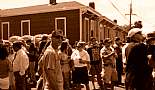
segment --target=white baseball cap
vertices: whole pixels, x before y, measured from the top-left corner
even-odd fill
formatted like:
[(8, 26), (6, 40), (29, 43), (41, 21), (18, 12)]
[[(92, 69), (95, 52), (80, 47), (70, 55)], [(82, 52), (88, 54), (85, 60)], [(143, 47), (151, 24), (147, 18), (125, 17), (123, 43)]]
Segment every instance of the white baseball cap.
[(136, 33), (141, 32), (142, 32), (142, 30), (138, 28), (135, 28), (131, 29), (128, 33), (128, 37), (131, 37), (135, 35)]

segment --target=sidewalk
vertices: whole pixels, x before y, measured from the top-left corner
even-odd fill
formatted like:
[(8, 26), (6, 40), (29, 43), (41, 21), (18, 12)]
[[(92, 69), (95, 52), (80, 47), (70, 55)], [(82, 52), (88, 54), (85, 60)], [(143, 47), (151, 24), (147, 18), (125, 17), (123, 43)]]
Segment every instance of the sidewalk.
[[(121, 86), (117, 87), (119, 86), (114, 86), (114, 90), (125, 90), (125, 86)], [(90, 90), (94, 90), (94, 88), (92, 82), (90, 80), (89, 83)], [(97, 79), (95, 82), (95, 87), (96, 89), (95, 90), (100, 90), (99, 87), (98, 82), (97, 84)], [(123, 75), (122, 78), (122, 83), (125, 83), (125, 75)], [(80, 89), (82, 90), (86, 90), (85, 84), (84, 86), (83, 84), (84, 87)], [(103, 69), (101, 73), (102, 75), (103, 78), (103, 74), (104, 70)], [(31, 90), (38, 90), (35, 88), (31, 88)], [(46, 90), (48, 90), (47, 88)]]

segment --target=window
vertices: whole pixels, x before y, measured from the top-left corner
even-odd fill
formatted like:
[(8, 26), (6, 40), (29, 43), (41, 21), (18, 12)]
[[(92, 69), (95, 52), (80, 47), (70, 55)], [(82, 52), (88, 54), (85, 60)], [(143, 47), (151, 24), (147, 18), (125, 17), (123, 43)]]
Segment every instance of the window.
[(108, 26), (107, 31), (107, 35), (109, 39), (110, 37), (110, 28)]
[(66, 17), (58, 17), (60, 18), (55, 18), (55, 30), (62, 30), (65, 37), (66, 37)]
[(103, 31), (104, 35), (103, 33), (104, 36), (104, 40), (106, 37), (106, 25), (104, 25), (104, 33)]
[(2, 22), (1, 25), (1, 35), (2, 41), (4, 39), (5, 40), (9, 39), (10, 33), (10, 32), (9, 28), (10, 30), (9, 26), (10, 26), (9, 22)]
[(90, 26), (91, 33), (93, 30), (93, 34), (91, 34), (91, 37), (96, 37), (96, 34), (99, 33), (95, 31), (97, 31), (97, 21), (93, 20), (91, 20), (91, 28)]
[(89, 33), (90, 35), (89, 28), (89, 20), (90, 19), (86, 18), (84, 20), (84, 30), (82, 31), (83, 37), (82, 36), (83, 39), (82, 40), (86, 42), (88, 42), (89, 38)]
[(95, 30), (94, 26), (95, 28), (94, 21), (95, 20), (90, 20), (90, 25), (91, 23), (90, 28), (91, 32), (90, 30), (91, 33), (90, 34), (91, 37), (94, 37), (94, 28)]
[(21, 36), (26, 35), (30, 35), (30, 20), (22, 20), (21, 23)]
[(103, 24), (100, 23), (99, 26), (99, 37), (101, 41), (103, 38)]
[(92, 29), (91, 31), (91, 37), (95, 36), (94, 35), (94, 33)]

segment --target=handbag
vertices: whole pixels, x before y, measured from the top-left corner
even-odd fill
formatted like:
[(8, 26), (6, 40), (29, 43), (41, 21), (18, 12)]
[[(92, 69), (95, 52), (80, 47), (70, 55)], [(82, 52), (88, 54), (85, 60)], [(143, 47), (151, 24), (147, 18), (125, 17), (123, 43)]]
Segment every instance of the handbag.
[(111, 80), (114, 81), (118, 81), (118, 77), (116, 69), (114, 68), (112, 71), (112, 73)]

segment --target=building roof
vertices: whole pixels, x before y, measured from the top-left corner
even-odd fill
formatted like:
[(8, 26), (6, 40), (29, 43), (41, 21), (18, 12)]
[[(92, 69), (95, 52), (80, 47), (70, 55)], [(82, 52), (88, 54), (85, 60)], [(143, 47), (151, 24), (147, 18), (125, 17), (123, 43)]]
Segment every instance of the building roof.
[(118, 25), (116, 23), (105, 16), (101, 16), (103, 17), (100, 17), (100, 21), (104, 21), (103, 20), (107, 21), (112, 24), (114, 25)]
[(88, 9), (88, 10), (93, 12), (94, 13), (98, 15), (102, 15), (95, 10), (90, 7), (84, 5), (79, 3), (80, 2), (72, 1), (70, 2), (66, 2), (58, 3), (55, 5), (48, 4), (40, 5), (25, 7), (18, 8), (8, 9), (0, 10), (0, 16), (3, 17), (13, 16), (22, 15), (32, 14), (43, 13), (49, 12), (62, 11), (69, 10), (80, 9), (84, 8)]
[(115, 29), (121, 30), (124, 31), (124, 30), (125, 29), (120, 26), (116, 24), (118, 23), (116, 23), (105, 16), (101, 16), (103, 17), (100, 17), (100, 22), (104, 21), (103, 20), (111, 24), (112, 28)]

